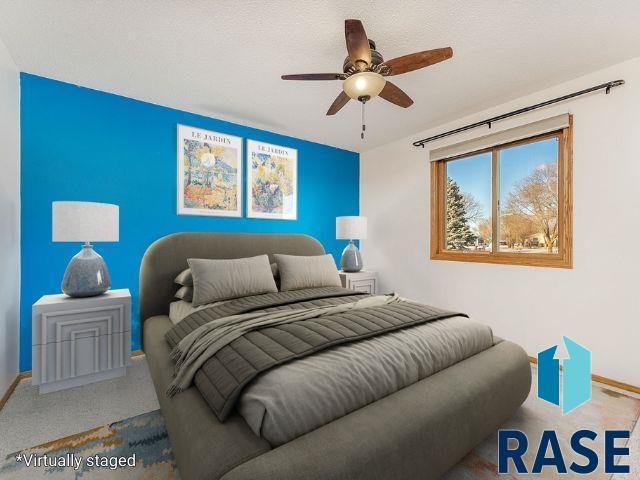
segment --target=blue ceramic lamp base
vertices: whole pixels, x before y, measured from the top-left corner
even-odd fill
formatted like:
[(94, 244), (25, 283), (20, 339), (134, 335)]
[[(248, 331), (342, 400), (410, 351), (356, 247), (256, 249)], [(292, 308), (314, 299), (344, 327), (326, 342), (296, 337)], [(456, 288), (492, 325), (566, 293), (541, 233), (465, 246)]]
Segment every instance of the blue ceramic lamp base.
[(349, 272), (351, 273), (360, 271), (363, 267), (362, 259), (360, 252), (353, 242), (352, 239), (344, 250), (341, 259), (341, 269), (345, 272)]
[(102, 257), (94, 251), (91, 243), (86, 243), (82, 248), (82, 250), (71, 259), (65, 271), (62, 284), (62, 292), (72, 297), (88, 297), (100, 295), (106, 292), (110, 287), (110, 276), (106, 265)]

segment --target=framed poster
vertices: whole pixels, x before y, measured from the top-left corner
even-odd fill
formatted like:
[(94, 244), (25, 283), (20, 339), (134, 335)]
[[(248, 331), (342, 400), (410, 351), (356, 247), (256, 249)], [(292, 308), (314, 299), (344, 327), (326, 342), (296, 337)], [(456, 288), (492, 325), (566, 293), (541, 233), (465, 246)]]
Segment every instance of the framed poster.
[(242, 138), (182, 125), (178, 125), (178, 140), (177, 145), (178, 175), (177, 196), (178, 214), (242, 217), (242, 165), (243, 161)]
[(297, 150), (295, 149), (256, 141), (247, 140), (247, 216), (253, 218), (297, 220)]

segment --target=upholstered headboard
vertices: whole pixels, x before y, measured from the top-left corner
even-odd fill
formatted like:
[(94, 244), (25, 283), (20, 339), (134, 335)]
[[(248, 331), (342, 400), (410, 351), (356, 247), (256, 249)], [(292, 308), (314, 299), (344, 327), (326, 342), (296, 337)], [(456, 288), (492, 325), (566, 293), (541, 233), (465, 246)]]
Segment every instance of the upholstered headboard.
[(189, 232), (172, 234), (161, 238), (150, 245), (143, 257), (140, 269), (140, 278), (139, 301), (141, 322), (155, 315), (168, 314), (170, 302), (175, 301), (176, 286), (174, 280), (178, 273), (188, 267), (187, 258), (227, 259), (249, 257), (268, 253), (271, 262), (275, 253), (298, 255), (321, 255), (325, 253), (323, 246), (314, 238), (306, 235), (292, 234), (248, 234), (226, 233), (201, 233)]

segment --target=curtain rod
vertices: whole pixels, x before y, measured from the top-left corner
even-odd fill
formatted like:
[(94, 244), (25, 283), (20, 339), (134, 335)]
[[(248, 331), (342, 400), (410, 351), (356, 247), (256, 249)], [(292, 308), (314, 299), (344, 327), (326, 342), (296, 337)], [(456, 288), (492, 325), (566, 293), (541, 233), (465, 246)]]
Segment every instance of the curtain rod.
[(559, 97), (533, 105), (516, 110), (462, 127), (439, 134), (420, 140), (413, 142), (413, 146), (420, 146), (424, 148), (426, 143), (446, 137), (485, 125), (490, 128), (494, 122), (525, 113), (573, 98), (600, 90), (605, 89), (608, 95), (612, 88), (620, 86), (624, 84), (624, 80), (615, 80)]

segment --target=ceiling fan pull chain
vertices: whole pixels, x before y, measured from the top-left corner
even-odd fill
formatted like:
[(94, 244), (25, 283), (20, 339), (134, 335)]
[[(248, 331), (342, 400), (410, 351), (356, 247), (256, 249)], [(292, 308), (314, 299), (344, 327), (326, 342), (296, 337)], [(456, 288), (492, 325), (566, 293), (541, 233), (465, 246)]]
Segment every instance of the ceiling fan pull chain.
[(364, 133), (366, 129), (365, 120), (365, 102), (361, 102), (362, 104), (361, 116), (362, 120), (362, 126), (361, 139), (364, 139)]

